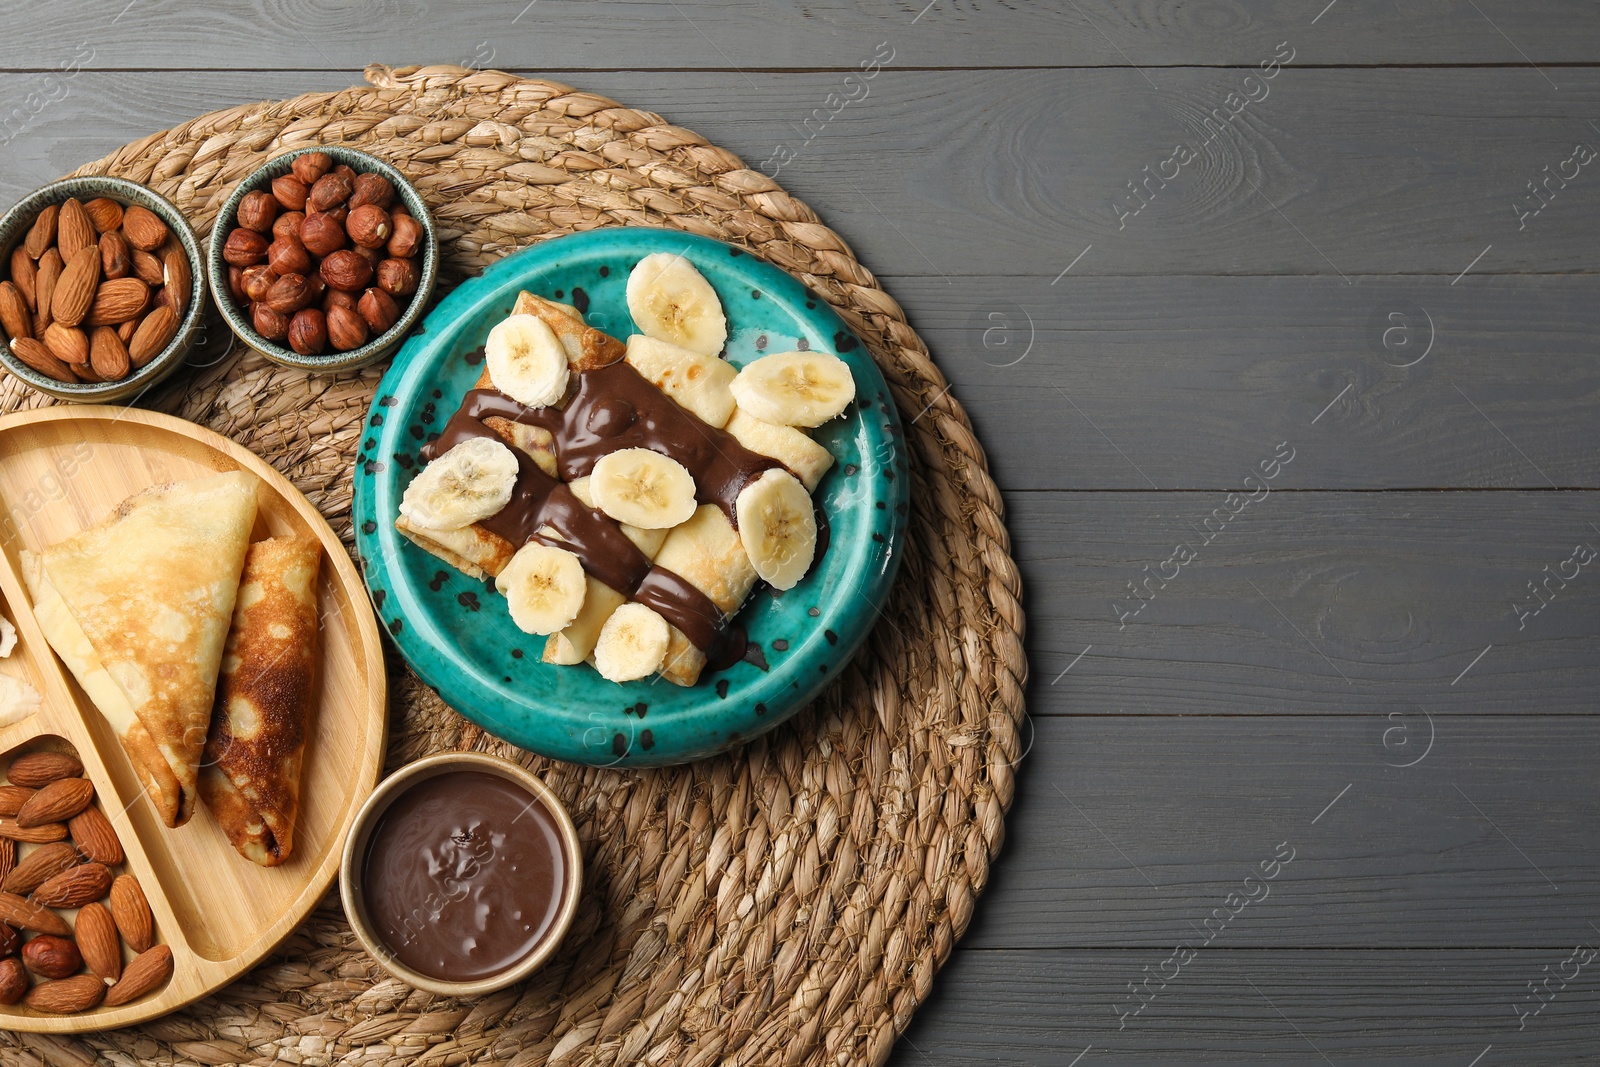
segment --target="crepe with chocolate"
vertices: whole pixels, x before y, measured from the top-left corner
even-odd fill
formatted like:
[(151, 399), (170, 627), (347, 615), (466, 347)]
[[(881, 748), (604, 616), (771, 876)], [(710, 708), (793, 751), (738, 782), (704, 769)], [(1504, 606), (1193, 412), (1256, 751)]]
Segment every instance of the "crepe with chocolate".
[(129, 497), (102, 523), (41, 551), (31, 562), (29, 582), (46, 636), (116, 731), (160, 816), (169, 827), (183, 824), (192, 814), (215, 686), (256, 509), (257, 479), (243, 471), (155, 487)]
[(283, 862), (292, 851), (295, 825), (299, 811), (301, 771), (315, 687), (318, 635), (317, 585), (321, 556), (319, 542), (309, 537), (279, 537), (251, 544), (247, 555), (221, 669), (199, 784), (201, 795), (231, 843), (246, 858), (266, 868)]
[[(522, 293), (513, 314), (538, 316), (560, 340), (572, 376), (562, 401), (543, 407), (524, 406), (497, 389), (487, 364), (440, 435), (423, 450), (429, 461), (474, 437), (494, 437), (518, 453), (519, 473), (511, 504), (495, 515), (452, 530), (426, 527), (401, 514), (395, 528), (420, 547), (476, 577), (498, 576), (530, 538), (575, 552), (587, 573), (582, 607), (569, 625), (547, 638), (544, 662), (573, 665), (590, 659), (610, 615), (630, 600), (657, 611), (668, 623), (668, 647), (660, 674), (679, 685), (694, 685), (727, 624), (758, 579), (732, 520), (739, 491), (768, 469), (786, 467), (810, 492), (833, 462), (831, 454), (799, 429), (762, 422), (737, 408), (728, 386), (735, 371), (720, 359), (635, 336), (626, 346), (585, 324), (574, 308)], [(694, 477), (700, 509), (676, 528), (644, 530), (617, 521), (596, 508), (585, 486), (601, 457), (628, 448), (652, 450), (680, 462)]]

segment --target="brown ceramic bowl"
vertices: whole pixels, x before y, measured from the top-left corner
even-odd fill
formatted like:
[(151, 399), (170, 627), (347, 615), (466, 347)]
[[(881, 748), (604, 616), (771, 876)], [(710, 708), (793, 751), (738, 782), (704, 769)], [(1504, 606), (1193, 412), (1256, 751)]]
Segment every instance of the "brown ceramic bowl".
[[(558, 948), (574, 918), (582, 888), (582, 853), (573, 822), (558, 797), (540, 779), (512, 761), (481, 753), (452, 752), (438, 754), (410, 763), (380, 783), (357, 814), (343, 851), (340, 882), (341, 898), (350, 924), (367, 952), (392, 974), (416, 988), (446, 996), (482, 996), (526, 978), (540, 968)], [(488, 977), (462, 981), (438, 978), (418, 971), (401, 962), (379, 935), (366, 906), (365, 869), (371, 838), (391, 804), (413, 787), (433, 777), (459, 771), (478, 771), (496, 775), (518, 786), (546, 809), (560, 839), (565, 871), (560, 904), (553, 922), (529, 954)]]

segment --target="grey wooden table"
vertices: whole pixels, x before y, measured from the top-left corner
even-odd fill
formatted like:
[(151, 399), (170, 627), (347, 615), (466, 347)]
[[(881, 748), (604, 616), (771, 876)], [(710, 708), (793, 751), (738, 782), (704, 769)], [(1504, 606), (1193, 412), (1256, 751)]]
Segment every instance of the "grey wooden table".
[[(1031, 734), (1006, 850), (974, 923), (895, 1056), (896, 1064), (1382, 1064), (1475, 1065), (1600, 1063), (1600, 798), (1595, 691), (1600, 685), (1600, 374), (1596, 266), (1600, 251), (1600, 17), (1578, 0), (885, 0), (423, 3), (416, 0), (6, 3), (0, 46), (0, 200), (7, 201), (111, 148), (211, 108), (357, 83), (364, 63), (453, 62), (547, 75), (665, 115), (766, 168), (837, 227), (907, 309), (978, 426), (1005, 494), (1029, 608)], [(811, 126), (850, 70), (874, 55), (892, 55), (865, 95)]]

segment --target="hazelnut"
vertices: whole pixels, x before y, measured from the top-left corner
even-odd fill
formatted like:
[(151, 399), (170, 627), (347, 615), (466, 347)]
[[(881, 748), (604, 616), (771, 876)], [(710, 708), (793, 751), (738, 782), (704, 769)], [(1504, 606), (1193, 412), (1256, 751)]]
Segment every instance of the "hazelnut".
[(8, 1005), (17, 1004), (30, 988), (30, 981), (20, 960), (13, 958), (0, 960), (0, 1004)]
[(389, 256), (397, 258), (408, 258), (418, 251), (425, 236), (425, 232), (421, 223), (408, 214), (403, 214), (396, 210), (391, 217), (392, 233), (387, 246)]
[(347, 351), (359, 348), (369, 341), (369, 327), (365, 320), (357, 311), (344, 307), (335, 307), (326, 313), (327, 338), (336, 350)]
[(309, 280), (306, 276), (298, 274), (289, 274), (280, 277), (270, 286), (262, 300), (268, 307), (285, 315), (292, 314), (306, 307), (317, 295), (312, 288)]
[(4, 929), (0, 929), (0, 957), (8, 957), (17, 954), (20, 942), (20, 935), (17, 929), (6, 925)]
[(328, 331), (326, 317), (320, 310), (307, 308), (295, 314), (289, 325), (288, 336), (289, 343), (295, 352), (308, 356), (322, 353), (328, 344)]
[(280, 342), (287, 337), (289, 326), (289, 317), (268, 307), (263, 303), (258, 302), (252, 305), (251, 317), (253, 326), (256, 332), (269, 341)]
[(270, 230), (280, 210), (280, 205), (272, 194), (258, 190), (246, 194), (241, 200), (237, 209), (236, 221), (239, 226), (264, 234)]
[(343, 203), (329, 209), (326, 213), (342, 227), (346, 224), (350, 210), (348, 203)]
[(331, 173), (339, 174), (353, 183), (358, 176), (357, 172), (349, 165), (340, 163), (333, 167)]
[(132, 269), (132, 251), (126, 239), (119, 232), (113, 231), (102, 235), (99, 241), (102, 263), (102, 274), (105, 279), (118, 279), (128, 276)]
[(334, 167), (332, 157), (324, 152), (317, 151), (305, 153), (295, 158), (291, 165), (293, 174), (309, 187)]
[(363, 247), (377, 249), (386, 245), (393, 231), (390, 215), (384, 208), (375, 203), (369, 203), (353, 207), (346, 224), (346, 229), (352, 241)]
[(226, 262), (233, 266), (246, 267), (262, 262), (266, 257), (269, 243), (262, 234), (241, 227), (232, 231), (226, 240), (222, 256)]
[(304, 211), (309, 193), (309, 185), (291, 174), (278, 177), (272, 182), (272, 193), (284, 210), (292, 211)]
[(400, 308), (391, 295), (379, 288), (369, 288), (362, 294), (357, 309), (375, 334), (385, 333), (393, 326), (400, 316)]
[(323, 175), (311, 189), (307, 203), (308, 211), (325, 211), (344, 203), (349, 199), (353, 190), (353, 182), (341, 174), (336, 172)]
[(240, 303), (244, 303), (247, 299), (243, 287), (243, 278), (244, 270), (236, 266), (229, 266), (229, 289), (235, 300)]
[(24, 944), (21, 951), (22, 961), (28, 969), (45, 978), (60, 979), (75, 974), (83, 965), (82, 957), (75, 943), (68, 938), (42, 933)]
[(342, 224), (327, 213), (313, 213), (306, 216), (300, 230), (300, 239), (311, 254), (322, 257), (345, 247), (347, 240), (346, 230)]
[(352, 210), (368, 204), (373, 204), (387, 209), (394, 199), (395, 191), (391, 182), (382, 175), (374, 173), (359, 174), (354, 180), (350, 203)]
[(264, 299), (267, 292), (280, 276), (268, 265), (261, 264), (244, 269), (240, 287), (247, 301), (258, 301)]
[(364, 258), (372, 267), (375, 272), (378, 265), (388, 256), (383, 247), (372, 248), (356, 245), (353, 250)]
[(378, 287), (395, 296), (408, 295), (416, 291), (419, 283), (419, 272), (413, 259), (384, 259), (378, 266), (376, 273)]
[(310, 274), (313, 268), (313, 261), (305, 246), (297, 238), (289, 237), (275, 240), (268, 249), (268, 263), (277, 274)]
[(275, 240), (285, 237), (300, 238), (302, 228), (306, 215), (301, 211), (291, 211), (280, 214), (272, 226), (272, 234)]
[(355, 293), (336, 289), (328, 289), (323, 299), (322, 308), (325, 313), (330, 311), (335, 307), (341, 307), (356, 310), (358, 306), (358, 301)]
[(373, 266), (361, 255), (354, 251), (346, 249), (333, 252), (323, 260), (320, 270), (321, 277), (330, 287), (347, 291), (358, 291), (367, 287), (374, 275)]

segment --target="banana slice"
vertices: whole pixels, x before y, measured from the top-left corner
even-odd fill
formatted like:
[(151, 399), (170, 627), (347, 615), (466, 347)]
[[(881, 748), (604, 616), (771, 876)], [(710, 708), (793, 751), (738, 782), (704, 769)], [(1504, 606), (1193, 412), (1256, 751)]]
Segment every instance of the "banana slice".
[(735, 511), (742, 544), (758, 576), (780, 591), (794, 587), (809, 570), (815, 553), (817, 530), (811, 497), (799, 480), (786, 470), (769, 469), (742, 490), (736, 500)]
[(680, 463), (666, 456), (646, 448), (629, 448), (606, 454), (595, 464), (590, 477), (589, 491), (595, 507), (619, 522), (647, 529), (665, 529), (677, 526), (692, 516), (696, 507), (696, 488), (692, 476)]
[(568, 384), (569, 370), (565, 349), (551, 327), (538, 317), (530, 314), (514, 314), (497, 324), (489, 333), (486, 344), (486, 367), (496, 389), (522, 404), (535, 408), (560, 403)]
[(757, 419), (781, 425), (815, 427), (839, 415), (855, 396), (855, 384), (847, 364), (834, 355), (817, 351), (795, 351), (764, 356), (741, 369), (730, 388), (739, 406)]
[(654, 610), (642, 604), (626, 603), (616, 609), (602, 627), (593, 652), (595, 669), (606, 679), (619, 683), (643, 678), (656, 672), (664, 661), (671, 636), (666, 620)]
[(518, 475), (518, 462), (511, 450), (500, 441), (481, 437), (467, 440), (434, 459), (409, 484), (399, 506), (400, 513), (418, 527), (443, 531), (460, 529), (496, 514), (509, 503)]
[(530, 541), (516, 552), (496, 579), (496, 587), (506, 598), (513, 622), (523, 631), (531, 634), (548, 635), (563, 629), (574, 620), (582, 608), (586, 591), (586, 577), (578, 557), (570, 551)]
[(657, 253), (644, 257), (630, 272), (626, 290), (626, 302), (631, 316), (644, 335), (708, 356), (717, 356), (727, 340), (727, 324), (721, 303), (715, 291), (687, 258), (671, 253)]
[(642, 376), (660, 389), (679, 405), (713, 427), (722, 428), (734, 412), (735, 402), (728, 387), (738, 374), (733, 366), (720, 358), (691, 351), (674, 344), (643, 335), (632, 335), (627, 342), (625, 358)]

